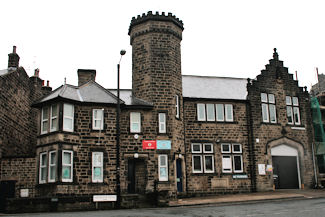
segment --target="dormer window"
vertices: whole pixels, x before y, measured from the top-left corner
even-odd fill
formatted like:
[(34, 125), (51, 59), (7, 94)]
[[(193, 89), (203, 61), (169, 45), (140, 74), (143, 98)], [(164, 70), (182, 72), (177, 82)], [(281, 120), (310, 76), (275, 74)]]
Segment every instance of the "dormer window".
[(41, 117), (41, 134), (44, 134), (48, 132), (48, 121), (49, 123), (48, 119), (49, 109), (48, 107), (44, 107), (42, 108)]

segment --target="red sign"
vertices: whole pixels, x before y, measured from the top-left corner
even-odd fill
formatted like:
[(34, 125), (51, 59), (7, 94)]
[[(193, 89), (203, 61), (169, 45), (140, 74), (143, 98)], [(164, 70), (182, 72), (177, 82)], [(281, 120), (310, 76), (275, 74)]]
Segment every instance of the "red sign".
[(156, 140), (144, 140), (142, 141), (143, 149), (156, 149), (157, 145)]

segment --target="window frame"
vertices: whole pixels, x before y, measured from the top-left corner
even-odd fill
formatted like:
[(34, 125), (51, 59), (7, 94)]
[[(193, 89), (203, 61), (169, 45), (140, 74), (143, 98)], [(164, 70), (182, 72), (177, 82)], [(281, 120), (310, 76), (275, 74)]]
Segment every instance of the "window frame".
[[(200, 143), (191, 143), (191, 149), (192, 153), (196, 154), (197, 153), (202, 153), (202, 144)], [(193, 147), (195, 146), (193, 145), (199, 145), (200, 149), (199, 151), (195, 151)]]
[[(73, 182), (73, 151), (71, 150), (62, 150), (62, 175), (61, 173), (62, 177), (62, 182)], [(71, 177), (70, 179), (66, 178), (63, 178), (63, 172), (64, 172), (63, 168), (64, 166), (72, 168), (70, 170), (70, 177)], [(64, 161), (64, 153), (70, 153), (71, 159), (69, 164), (65, 164)]]
[[(225, 114), (224, 110), (225, 112), (224, 104), (220, 104), (220, 102), (219, 104), (215, 104), (216, 108), (215, 111), (216, 109), (216, 121), (219, 122), (224, 122), (225, 120)], [(219, 111), (223, 112), (222, 113), (222, 119), (218, 119), (220, 118), (218, 112)], [(218, 108), (219, 105), (222, 107), (220, 108)]]
[[(55, 149), (54, 151), (50, 151), (48, 155), (48, 180), (49, 184), (50, 182), (54, 182), (56, 181), (57, 173), (57, 152)], [(53, 169), (55, 173), (54, 174), (54, 179), (51, 179), (51, 172)], [(54, 164), (51, 160), (51, 158), (52, 160), (51, 155), (54, 154)]]
[[(206, 120), (210, 122), (213, 121), (215, 121), (215, 104), (209, 104), (209, 103), (205, 105), (206, 107)], [(209, 114), (211, 115), (212, 113), (213, 118), (210, 118), (209, 120)], [(210, 110), (209, 108), (210, 106)], [(212, 107), (212, 111), (211, 109)]]
[[(212, 155), (202, 155), (203, 157), (204, 173), (214, 173), (215, 170), (214, 165), (214, 155), (210, 154)], [(206, 157), (211, 157), (212, 161), (212, 170), (207, 170), (206, 167)]]
[[(203, 167), (202, 162), (203, 164), (202, 159), (202, 154), (192, 154), (192, 172), (195, 173), (203, 173)], [(199, 157), (200, 159), (200, 170), (195, 170), (195, 168), (194, 163), (195, 163), (194, 159), (195, 157)]]
[[(225, 173), (242, 173), (244, 172), (243, 153), (243, 148), (241, 143), (221, 143), (222, 162), (222, 172)], [(240, 170), (236, 170), (235, 163), (235, 157), (240, 157), (241, 165), (240, 163), (241, 168)], [(229, 167), (225, 168), (224, 165), (224, 159), (228, 159), (227, 162)], [(223, 146), (226, 145), (229, 147), (229, 151), (224, 151)], [(235, 146), (238, 145), (240, 150), (236, 151), (235, 150)]]
[[(53, 132), (58, 130), (58, 125), (59, 121), (58, 117), (59, 115), (59, 111), (58, 104), (54, 104), (50, 106), (50, 125), (49, 123), (50, 127), (50, 132)], [(58, 120), (57, 121), (56, 128), (52, 128), (52, 124), (54, 119)], [(53, 116), (53, 107), (56, 107), (57, 111), (56, 109), (57, 113), (56, 116)]]
[[(242, 154), (234, 154), (232, 155), (233, 171), (235, 173), (243, 173), (243, 159)], [(236, 169), (235, 164), (235, 157), (240, 157), (241, 165), (241, 170), (236, 170), (235, 167)]]
[[(225, 173), (232, 173), (232, 158), (231, 154), (225, 154), (227, 155), (222, 155), (222, 172)], [(230, 160), (230, 168), (225, 168), (224, 162), (224, 158), (225, 160), (226, 158)], [(228, 169), (230, 170), (225, 170)]]
[[(104, 128), (104, 109), (92, 109), (92, 129), (95, 130), (103, 130)], [(100, 110), (101, 116), (100, 120), (99, 118), (95, 118), (95, 114), (97, 110), (97, 115)], [(96, 121), (100, 121), (100, 125), (98, 128), (96, 125)]]
[[(200, 121), (206, 121), (206, 111), (205, 104), (203, 103), (197, 103), (197, 120)], [(201, 111), (203, 115), (201, 118), (200, 114), (200, 111)], [(202, 111), (201, 110), (202, 108), (204, 110)]]
[[(141, 133), (141, 113), (139, 112), (130, 112), (130, 133)], [(138, 119), (138, 121), (137, 119), (134, 123), (132, 120), (132, 119), (134, 115), (138, 115), (139, 116)], [(133, 129), (132, 125), (134, 124), (138, 124), (139, 128), (138, 130)]]
[[(168, 155), (166, 154), (161, 154), (163, 155), (158, 155), (158, 177), (159, 181), (167, 181), (169, 180), (168, 165)], [(161, 173), (161, 169), (164, 168), (165, 168), (166, 172), (166, 176), (162, 176)], [(162, 165), (161, 162), (163, 161), (160, 159), (164, 157), (165, 159), (166, 165)]]
[[(49, 112), (50, 110), (48, 106), (44, 106), (46, 107), (42, 107), (41, 114), (41, 134), (45, 134), (48, 133), (49, 125)], [(44, 122), (47, 122), (47, 126), (46, 129), (44, 129)], [(47, 114), (45, 115), (44, 113), (44, 109), (47, 109)], [(46, 118), (43, 117), (47, 116), (46, 117)]]
[[(103, 152), (92, 152), (92, 183), (103, 183), (103, 179), (104, 165), (103, 160), (104, 162), (104, 157)], [(95, 167), (98, 168), (100, 168), (100, 174), (101, 174), (99, 178), (95, 178)], [(95, 155), (99, 155), (101, 160), (100, 163), (101, 164), (96, 165), (95, 162)]]
[(175, 116), (178, 120), (180, 117), (180, 108), (179, 99), (179, 95), (175, 95), (175, 106), (176, 112)]
[[(286, 110), (287, 124), (292, 125), (297, 125), (297, 126), (301, 125), (300, 107), (299, 106), (299, 98), (295, 96), (290, 96), (286, 95)], [(289, 116), (290, 118), (289, 112), (291, 115), (291, 117), (292, 121), (289, 121)], [(296, 103), (294, 103), (294, 99), (296, 99)], [(297, 120), (296, 121), (296, 116), (299, 119)]]
[[(159, 113), (158, 114), (158, 132), (162, 134), (164, 134), (167, 132), (166, 125), (167, 125), (166, 122), (167, 115), (165, 114), (167, 113), (161, 112)], [(164, 121), (161, 121), (161, 115), (164, 116)]]
[[(65, 103), (63, 105), (63, 131), (72, 132), (74, 131), (74, 106), (73, 104)], [(65, 112), (66, 109), (64, 108), (67, 106), (71, 106), (72, 108), (72, 116), (67, 115)], [(65, 125), (65, 120), (67, 119), (71, 120), (71, 128), (66, 128)]]
[[(39, 155), (39, 184), (43, 184), (46, 183), (48, 175), (47, 172), (48, 171), (47, 166), (47, 152), (41, 152)], [(43, 172), (45, 175), (44, 179), (42, 179)], [(45, 160), (43, 157), (41, 156), (45, 156)]]
[[(234, 121), (233, 112), (233, 105), (231, 104), (224, 104), (225, 113), (224, 117), (225, 115), (225, 121), (228, 122), (232, 122)], [(230, 114), (228, 111), (227, 107), (231, 108), (230, 110)], [(232, 115), (231, 116), (231, 118), (228, 118), (228, 114)]]
[[(276, 99), (275, 94), (262, 92), (260, 95), (261, 104), (262, 116), (262, 122), (265, 123), (269, 123), (276, 124), (277, 122), (277, 118), (276, 103)], [(274, 116), (274, 120), (271, 119), (271, 114), (275, 115)], [(272, 98), (274, 100), (269, 100)], [(266, 120), (265, 118), (266, 116)]]
[[(211, 143), (202, 143), (202, 147), (203, 153), (214, 153), (213, 150), (213, 144)], [(205, 146), (208, 145), (211, 147), (211, 151), (206, 151)]]

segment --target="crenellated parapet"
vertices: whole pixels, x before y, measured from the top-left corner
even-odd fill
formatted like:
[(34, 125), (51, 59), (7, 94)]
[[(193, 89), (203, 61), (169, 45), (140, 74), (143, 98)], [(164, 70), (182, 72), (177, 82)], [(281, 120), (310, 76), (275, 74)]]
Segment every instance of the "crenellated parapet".
[[(163, 11), (160, 15), (158, 11), (154, 14), (150, 11), (149, 10), (147, 14), (143, 13), (141, 17), (139, 14), (136, 19), (134, 16), (131, 21), (128, 33), (130, 36), (130, 44), (132, 44), (134, 37), (135, 37), (149, 33), (168, 33), (173, 35), (181, 40), (182, 40), (182, 32), (184, 29), (182, 20), (181, 20), (171, 13), (170, 14), (169, 12), (167, 16)], [(163, 23), (163, 25), (158, 25), (159, 21)], [(166, 23), (169, 23), (174, 25), (166, 25)], [(157, 21), (155, 22), (151, 22), (151, 23), (148, 21)], [(142, 26), (139, 28), (137, 27)]]

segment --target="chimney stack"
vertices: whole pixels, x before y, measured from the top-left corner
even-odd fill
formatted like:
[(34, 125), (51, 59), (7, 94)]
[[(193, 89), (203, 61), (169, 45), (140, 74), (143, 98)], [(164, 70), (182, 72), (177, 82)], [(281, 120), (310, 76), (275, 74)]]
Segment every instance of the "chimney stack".
[(95, 81), (96, 74), (96, 70), (92, 69), (78, 69), (78, 86), (80, 86), (85, 83), (91, 80), (94, 81)]
[(20, 58), (18, 54), (16, 52), (16, 46), (13, 46), (13, 52), (7, 55), (9, 56), (8, 61), (8, 68), (13, 68), (11, 67), (18, 68), (19, 64), (19, 60)]

